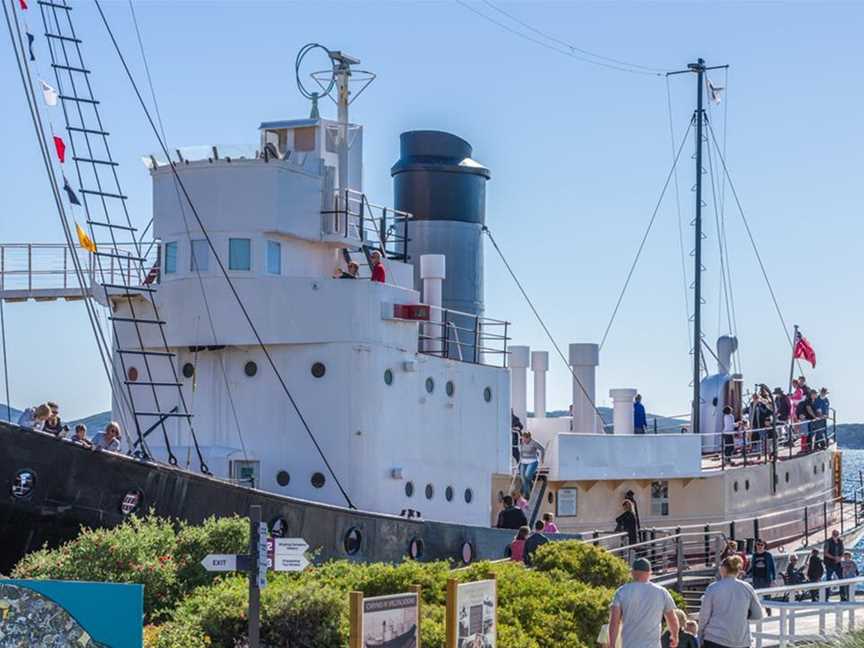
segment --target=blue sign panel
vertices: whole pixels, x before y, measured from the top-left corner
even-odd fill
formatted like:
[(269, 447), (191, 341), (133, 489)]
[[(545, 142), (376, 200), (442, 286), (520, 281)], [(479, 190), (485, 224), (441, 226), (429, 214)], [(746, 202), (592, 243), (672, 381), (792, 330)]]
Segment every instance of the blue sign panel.
[(143, 648), (143, 585), (68, 581), (0, 579), (0, 646), (74, 646), (82, 648)]

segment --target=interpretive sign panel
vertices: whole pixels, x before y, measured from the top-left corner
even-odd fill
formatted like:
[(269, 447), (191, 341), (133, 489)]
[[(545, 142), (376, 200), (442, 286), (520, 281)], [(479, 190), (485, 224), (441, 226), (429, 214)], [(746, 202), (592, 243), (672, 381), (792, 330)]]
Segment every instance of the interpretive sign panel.
[(577, 496), (578, 490), (574, 488), (563, 488), (558, 490), (557, 495), (557, 517), (573, 517), (577, 515)]
[(143, 585), (66, 581), (11, 579), (0, 581), (0, 646), (74, 646), (78, 648), (141, 648), (143, 644)]
[(418, 593), (406, 593), (363, 599), (363, 648), (416, 648), (419, 640), (419, 618)]
[(485, 580), (468, 583), (462, 583), (457, 586), (455, 607), (457, 626), (456, 648), (495, 648), (497, 632), (496, 623), (497, 601), (496, 580)]

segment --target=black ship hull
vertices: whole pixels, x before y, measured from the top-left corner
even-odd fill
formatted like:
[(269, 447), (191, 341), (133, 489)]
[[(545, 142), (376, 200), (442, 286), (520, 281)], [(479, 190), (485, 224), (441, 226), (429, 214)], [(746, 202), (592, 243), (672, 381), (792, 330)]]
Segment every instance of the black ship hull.
[[(399, 517), (355, 510), (291, 498), (262, 491), (166, 465), (139, 461), (117, 454), (86, 449), (43, 433), (0, 422), (0, 573), (7, 573), (23, 555), (46, 544), (51, 548), (78, 535), (81, 525), (92, 528), (116, 526), (126, 518), (131, 503), (138, 512), (153, 510), (159, 516), (198, 523), (211, 516), (247, 515), (251, 504), (261, 505), (265, 521), (281, 518), (284, 536), (304, 538), (321, 559), (344, 558), (360, 561), (399, 561), (412, 554), (422, 560), (449, 559), (455, 561), (504, 558), (513, 531)], [(31, 475), (21, 484), (21, 472)]]

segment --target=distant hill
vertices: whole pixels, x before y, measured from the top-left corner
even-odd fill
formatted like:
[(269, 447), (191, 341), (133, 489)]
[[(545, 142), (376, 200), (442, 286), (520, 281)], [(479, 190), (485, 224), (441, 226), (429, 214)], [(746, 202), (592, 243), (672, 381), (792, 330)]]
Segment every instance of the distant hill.
[[(106, 411), (83, 418), (70, 421), (63, 421), (73, 430), (76, 423), (84, 423), (91, 434), (103, 430), (105, 426), (111, 419), (111, 411)], [(0, 403), (0, 420), (5, 421), (10, 420), (16, 424), (22, 414), (22, 410), (11, 407), (11, 417), (7, 412), (7, 406)]]
[[(668, 432), (673, 431), (687, 425), (687, 421), (681, 419), (671, 418), (649, 413), (647, 416), (649, 428), (653, 428), (655, 419), (657, 422), (657, 429)], [(611, 425), (613, 418), (613, 412), (612, 408), (600, 406), (598, 409), (603, 420), (604, 424)], [(547, 417), (553, 418), (569, 416), (569, 411), (562, 410), (547, 411)], [(529, 412), (529, 416), (533, 416), (533, 412)]]
[(864, 424), (858, 423), (856, 424), (843, 424), (837, 425), (837, 444), (843, 448), (856, 449), (864, 449)]

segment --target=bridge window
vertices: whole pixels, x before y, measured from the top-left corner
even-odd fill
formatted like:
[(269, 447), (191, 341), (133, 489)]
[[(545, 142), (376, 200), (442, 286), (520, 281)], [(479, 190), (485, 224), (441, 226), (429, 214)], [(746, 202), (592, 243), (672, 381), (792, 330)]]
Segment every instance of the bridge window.
[(668, 481), (655, 481), (651, 483), (651, 513), (655, 516), (669, 516), (669, 494), (668, 496), (669, 485)]
[(229, 270), (234, 270), (247, 271), (251, 270), (251, 240), (243, 238), (229, 238)]
[(268, 274), (281, 275), (281, 245), (279, 242), (267, 240), (267, 253), (266, 266)]
[(207, 241), (203, 240), (191, 240), (190, 271), (194, 271), (206, 272), (209, 267), (209, 249)]
[(250, 486), (254, 488), (259, 482), (260, 468), (260, 462), (253, 460), (234, 460), (229, 462), (229, 468), (232, 479), (246, 486)]
[(165, 273), (167, 274), (176, 273), (177, 269), (177, 242), (169, 242), (165, 244)]

